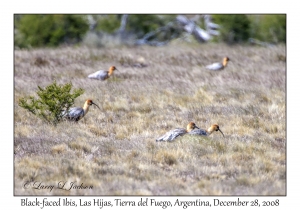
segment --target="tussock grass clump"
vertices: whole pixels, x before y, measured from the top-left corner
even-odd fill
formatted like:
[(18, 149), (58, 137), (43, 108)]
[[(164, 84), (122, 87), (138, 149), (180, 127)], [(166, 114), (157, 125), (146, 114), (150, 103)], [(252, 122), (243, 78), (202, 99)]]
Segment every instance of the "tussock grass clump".
[[(83, 104), (88, 97), (99, 105), (100, 110), (91, 107), (88, 114), (78, 123), (63, 121), (57, 126), (52, 126), (37, 118), (16, 104), (14, 106), (14, 153), (15, 195), (286, 195), (286, 106), (285, 61), (279, 60), (278, 55), (285, 55), (285, 46), (276, 46), (269, 48), (250, 46), (227, 46), (219, 44), (195, 45), (173, 44), (168, 46), (157, 48), (147, 46), (114, 48), (65, 47), (54, 49), (15, 50), (14, 98), (16, 103), (23, 97), (35, 93), (37, 85), (45, 86), (54, 81), (64, 84), (71, 82), (74, 88), (86, 90), (77, 100), (76, 104)], [(155, 139), (172, 129), (185, 127), (192, 120), (199, 128), (206, 129), (214, 123), (218, 123), (226, 138), (216, 131), (208, 137), (187, 135), (179, 137), (172, 142), (156, 142)], [(51, 184), (61, 181), (82, 183), (93, 186), (92, 190), (51, 191), (30, 189), (24, 190), (22, 186), (26, 180), (39, 180)], [(114, 64), (118, 69), (113, 76), (106, 81), (88, 80), (87, 75), (100, 69), (105, 69)], [(205, 65), (219, 61), (226, 55), (232, 60), (224, 71), (215, 72), (206, 70)], [(34, 62), (40, 56), (40, 61)]]
[(88, 144), (83, 142), (77, 141), (73, 141), (69, 142), (68, 146), (71, 148), (69, 149), (82, 151), (86, 153), (90, 153), (91, 151), (91, 146)]
[(60, 144), (56, 145), (51, 148), (51, 152), (53, 155), (58, 154), (60, 154), (66, 151), (67, 147), (65, 144)]
[(155, 160), (160, 163), (170, 165), (176, 164), (177, 162), (176, 157), (173, 153), (166, 151), (159, 151), (155, 156)]

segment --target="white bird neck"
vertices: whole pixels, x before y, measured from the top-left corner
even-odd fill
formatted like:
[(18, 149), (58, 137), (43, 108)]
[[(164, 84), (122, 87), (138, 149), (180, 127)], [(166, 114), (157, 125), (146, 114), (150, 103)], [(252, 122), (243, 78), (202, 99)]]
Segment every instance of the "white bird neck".
[(222, 63), (224, 67), (227, 65), (228, 62), (224, 57), (223, 62), (224, 63)]
[(84, 112), (84, 116), (89, 110), (90, 105), (86, 102), (85, 103), (83, 107)]
[(206, 131), (208, 135), (209, 135), (215, 131), (215, 129), (212, 125), (211, 127), (209, 127)]
[(108, 75), (111, 76), (112, 75), (114, 70), (111, 68), (110, 68), (108, 72)]
[(194, 130), (194, 128), (188, 125), (186, 131), (189, 132), (193, 130)]

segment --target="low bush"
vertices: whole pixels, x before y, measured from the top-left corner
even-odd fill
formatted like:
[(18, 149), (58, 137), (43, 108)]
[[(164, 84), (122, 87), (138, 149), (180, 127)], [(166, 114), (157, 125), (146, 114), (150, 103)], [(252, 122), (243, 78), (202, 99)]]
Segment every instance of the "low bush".
[(63, 111), (68, 110), (74, 103), (75, 99), (83, 93), (83, 89), (74, 89), (72, 93), (70, 92), (72, 88), (72, 84), (68, 83), (64, 85), (57, 85), (55, 80), (52, 84), (44, 88), (38, 87), (37, 95), (40, 97), (37, 100), (34, 96), (24, 97), (19, 100), (19, 106), (20, 106), (49, 123), (55, 125), (57, 125), (63, 118)]

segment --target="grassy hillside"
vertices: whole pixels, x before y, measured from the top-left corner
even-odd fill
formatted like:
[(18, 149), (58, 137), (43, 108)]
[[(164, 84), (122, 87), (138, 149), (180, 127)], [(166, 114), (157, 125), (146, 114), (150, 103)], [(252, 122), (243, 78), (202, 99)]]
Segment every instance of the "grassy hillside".
[[(82, 47), (74, 48), (15, 50), (14, 94), (14, 163), (15, 195), (286, 195), (286, 77), (285, 46), (266, 48), (250, 46), (227, 46), (218, 44), (196, 45), (173, 45), (157, 48), (147, 46), (134, 48), (91, 49)], [(43, 87), (51, 84), (55, 79), (60, 85), (71, 81), (74, 88), (83, 88), (86, 92), (76, 100), (75, 106), (82, 106), (86, 99), (92, 99), (102, 110), (92, 107), (85, 118), (77, 123), (64, 122), (55, 127), (48, 125), (30, 113), (18, 106), (18, 100), (22, 97), (35, 94), (38, 85)], [(185, 126), (192, 120), (201, 128), (207, 128), (214, 123), (218, 123), (225, 136), (217, 132), (208, 137), (183, 136), (170, 143), (166, 142), (156, 142), (155, 139), (171, 129)], [(94, 186), (91, 190), (34, 189), (30, 187), (24, 189), (24, 183), (29, 180), (34, 180), (45, 185), (56, 185), (61, 181)], [(111, 79), (100, 81), (87, 79), (87, 75), (101, 69), (107, 70), (112, 64), (119, 68)], [(231, 59), (225, 71), (213, 72), (205, 69), (205, 65), (221, 60), (225, 55)]]

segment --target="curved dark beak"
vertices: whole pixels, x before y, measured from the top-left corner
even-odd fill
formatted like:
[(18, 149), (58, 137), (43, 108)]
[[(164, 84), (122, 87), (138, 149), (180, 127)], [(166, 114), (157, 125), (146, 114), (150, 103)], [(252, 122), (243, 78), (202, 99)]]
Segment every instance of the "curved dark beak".
[(195, 128), (200, 129), (199, 127), (195, 125)]
[(225, 137), (223, 133), (220, 129), (218, 129), (222, 134), (225, 139)]
[(100, 110), (100, 107), (96, 104), (93, 102), (91, 103), (93, 104), (99, 108)]

